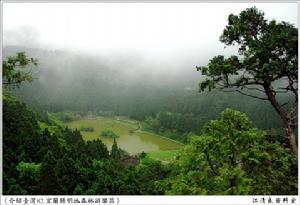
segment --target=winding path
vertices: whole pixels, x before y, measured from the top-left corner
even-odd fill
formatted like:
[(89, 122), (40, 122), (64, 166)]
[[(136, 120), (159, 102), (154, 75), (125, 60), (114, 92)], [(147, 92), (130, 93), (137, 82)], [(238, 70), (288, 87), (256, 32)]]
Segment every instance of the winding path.
[(133, 121), (121, 119), (117, 117), (115, 117), (114, 120), (121, 122), (123, 122), (136, 125), (138, 126), (138, 128), (131, 130), (134, 132), (138, 131), (142, 131), (141, 128), (140, 122), (138, 121)]
[(179, 144), (184, 145), (184, 144), (180, 142), (169, 138), (164, 136), (160, 135), (154, 133), (141, 130), (141, 125), (139, 121), (135, 121), (131, 120), (131, 121), (129, 120), (121, 119), (117, 117), (115, 117), (114, 120), (121, 122), (123, 122), (136, 125), (139, 127), (137, 128), (132, 130), (133, 134), (135, 132), (140, 132), (149, 133), (165, 139), (170, 140)]

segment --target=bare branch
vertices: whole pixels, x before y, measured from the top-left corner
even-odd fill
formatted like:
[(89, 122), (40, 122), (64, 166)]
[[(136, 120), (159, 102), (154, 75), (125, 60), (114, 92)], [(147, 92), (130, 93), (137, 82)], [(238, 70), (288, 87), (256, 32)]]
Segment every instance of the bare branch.
[(249, 94), (243, 92), (239, 90), (237, 90), (235, 91), (243, 95), (255, 98), (262, 100), (268, 100), (268, 98), (264, 98)]
[(292, 78), (291, 80), (291, 77), (288, 77), (289, 81), (289, 83), (288, 88), (294, 93), (295, 97), (295, 103), (298, 102), (298, 88), (296, 88), (293, 86), (294, 82)]
[(263, 83), (256, 81), (247, 81), (249, 82), (241, 83), (235, 83), (230, 85), (232, 86), (236, 86), (237, 87), (249, 85), (263, 85)]
[(290, 90), (281, 91), (277, 90), (272, 90), (276, 93), (286, 93)]
[(288, 104), (289, 102), (290, 101), (286, 102), (280, 105), (280, 107), (282, 107)]
[(245, 88), (249, 90), (257, 90), (257, 91), (265, 93), (265, 91), (258, 88), (250, 88), (245, 85), (246, 86), (241, 86), (244, 88)]
[(223, 90), (223, 92), (236, 92), (236, 90)]
[(251, 97), (262, 100), (269, 100), (266, 98), (260, 97), (246, 93), (243, 92), (239, 90), (235, 89), (236, 90), (224, 90), (224, 92), (237, 92), (241, 94), (246, 96)]

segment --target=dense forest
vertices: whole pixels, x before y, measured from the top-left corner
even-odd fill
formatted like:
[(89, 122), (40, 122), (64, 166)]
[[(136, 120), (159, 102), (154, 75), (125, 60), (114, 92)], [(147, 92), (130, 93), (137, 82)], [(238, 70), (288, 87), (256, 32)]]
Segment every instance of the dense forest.
[[(297, 89), (298, 61), (298, 30), (293, 26), (285, 22), (266, 21), (263, 13), (255, 8), (249, 8), (237, 15), (230, 15), (220, 40), (227, 45), (235, 43), (240, 45), (239, 52), (244, 58), (217, 56), (210, 60), (207, 66), (191, 68), (184, 74), (159, 76), (138, 72), (134, 67), (134, 58), (128, 61), (121, 59), (115, 62), (86, 55), (81, 56), (65, 51), (54, 51), (35, 48), (12, 46), (4, 47), (3, 72), (3, 194), (10, 195), (66, 194), (105, 195), (261, 195), (269, 194), (282, 195), (298, 195), (297, 130), (296, 122), (298, 97)], [(118, 146), (118, 135), (108, 130), (99, 134), (114, 138), (110, 148), (100, 139), (84, 140), (83, 132), (93, 132), (93, 128), (72, 129), (63, 124), (81, 119), (91, 119), (98, 116), (107, 117), (125, 116), (139, 123), (137, 130), (149, 132), (180, 142), (183, 146), (173, 159), (166, 163), (149, 157), (147, 152), (132, 154)], [(133, 67), (130, 73), (117, 69), (122, 66)]]

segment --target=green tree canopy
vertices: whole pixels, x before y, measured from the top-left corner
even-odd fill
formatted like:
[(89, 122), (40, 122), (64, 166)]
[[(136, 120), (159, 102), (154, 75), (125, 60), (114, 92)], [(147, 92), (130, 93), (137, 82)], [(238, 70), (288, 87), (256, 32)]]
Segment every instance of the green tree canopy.
[(286, 194), (297, 193), (297, 177), (294, 177), (290, 172), (297, 163), (296, 158), (290, 154), (290, 150), (277, 143), (269, 143), (266, 133), (255, 128), (252, 128), (246, 115), (238, 111), (227, 109), (221, 115), (220, 119), (211, 121), (204, 127), (202, 136), (193, 138), (190, 145), (186, 146), (175, 163), (173, 169), (173, 177), (167, 179), (164, 184), (167, 194), (232, 194), (236, 195), (247, 194)]
[(15, 55), (16, 56), (10, 56), (6, 58), (8, 59), (3, 60), (3, 76), (2, 74), (3, 80), (3, 85), (19, 86), (22, 82), (26, 81), (31, 82), (33, 79), (31, 72), (32, 71), (27, 69), (27, 67), (31, 64), (37, 66), (37, 60), (33, 58), (29, 58), (25, 53), (26, 52), (20, 52)]
[(111, 152), (111, 157), (116, 160), (119, 160), (121, 156), (120, 150), (119, 149), (115, 138), (114, 138), (112, 147)]
[[(221, 42), (229, 46), (234, 45), (238, 45), (239, 56), (232, 56), (226, 59), (222, 54), (211, 59), (207, 66), (201, 66), (196, 68), (203, 73), (207, 78), (199, 83), (200, 91), (209, 90), (216, 88), (228, 91), (235, 91), (247, 96), (269, 101), (279, 115), (285, 127), (290, 146), (296, 156), (298, 151), (296, 139), (294, 132), (296, 127), (295, 120), (297, 116), (298, 92), (298, 30), (291, 24), (284, 22), (279, 23), (274, 20), (269, 22), (264, 19), (264, 13), (253, 7), (243, 11), (238, 15), (229, 15), (228, 20), (228, 24), (225, 28), (220, 38)], [(280, 103), (277, 95), (281, 93), (291, 93), (294, 97), (294, 102), (287, 106), (287, 103)], [(284, 86), (276, 86), (279, 83)]]

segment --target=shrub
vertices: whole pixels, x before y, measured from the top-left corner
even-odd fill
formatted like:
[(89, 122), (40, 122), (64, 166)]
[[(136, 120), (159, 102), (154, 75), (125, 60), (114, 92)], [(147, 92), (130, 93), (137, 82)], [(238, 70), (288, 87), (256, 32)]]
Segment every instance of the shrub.
[(100, 136), (105, 137), (117, 138), (120, 137), (113, 132), (114, 131), (108, 130), (103, 130), (102, 132), (101, 130)]
[(95, 128), (91, 127), (82, 126), (80, 129), (80, 131), (91, 132), (95, 131), (94, 130), (94, 129)]

